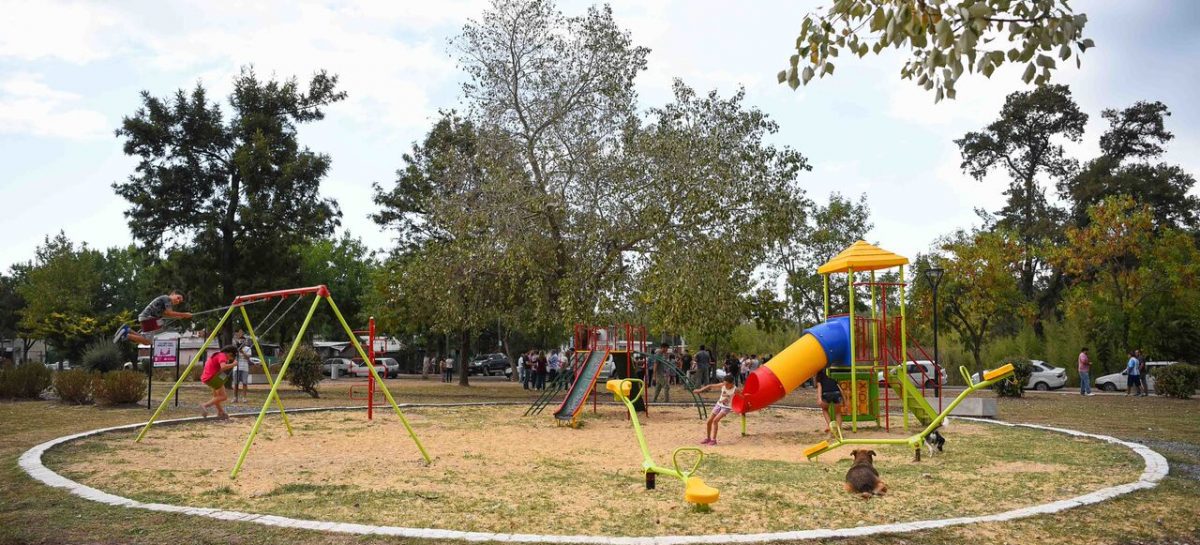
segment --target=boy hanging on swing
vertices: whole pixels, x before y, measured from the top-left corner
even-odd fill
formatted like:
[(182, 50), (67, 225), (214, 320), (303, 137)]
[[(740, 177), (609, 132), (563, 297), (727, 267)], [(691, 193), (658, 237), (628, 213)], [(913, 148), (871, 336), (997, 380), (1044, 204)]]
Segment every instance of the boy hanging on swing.
[(155, 332), (161, 330), (163, 326), (163, 318), (178, 319), (192, 319), (193, 313), (174, 311), (173, 307), (183, 304), (184, 296), (175, 289), (168, 294), (159, 296), (152, 300), (146, 308), (139, 314), (140, 332), (132, 332), (129, 324), (123, 324), (114, 335), (112, 340), (114, 344), (126, 340), (139, 344), (150, 344)]

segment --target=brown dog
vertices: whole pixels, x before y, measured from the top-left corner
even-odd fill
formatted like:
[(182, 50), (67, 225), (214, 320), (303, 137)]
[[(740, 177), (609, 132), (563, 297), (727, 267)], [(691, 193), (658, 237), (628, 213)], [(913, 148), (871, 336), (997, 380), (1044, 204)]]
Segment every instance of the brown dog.
[(861, 493), (864, 499), (868, 499), (874, 495), (884, 495), (887, 491), (887, 486), (879, 478), (879, 474), (873, 465), (873, 457), (877, 454), (872, 450), (856, 450), (851, 451), (854, 461), (847, 473), (845, 487), (846, 491), (852, 493)]

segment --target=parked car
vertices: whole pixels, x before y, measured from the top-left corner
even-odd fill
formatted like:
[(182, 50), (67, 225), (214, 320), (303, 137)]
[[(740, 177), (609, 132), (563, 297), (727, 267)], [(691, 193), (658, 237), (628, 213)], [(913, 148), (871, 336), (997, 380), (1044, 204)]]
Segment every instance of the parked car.
[(478, 374), (486, 376), (497, 375), (511, 375), (512, 370), (508, 356), (502, 353), (493, 353), (476, 356), (469, 364), (469, 374), (474, 375)]
[[(1107, 391), (1112, 391), (1125, 390), (1127, 387), (1127, 371), (1123, 370), (1120, 372), (1102, 376), (1095, 380), (1095, 387)], [(1147, 370), (1146, 385), (1148, 391), (1153, 391), (1155, 382), (1155, 372), (1159, 369), (1177, 363), (1173, 361), (1152, 361), (1146, 363)]]
[[(351, 360), (351, 368), (349, 373), (354, 377), (365, 378), (370, 376), (370, 371), (368, 367), (363, 361), (357, 360)], [(377, 360), (374, 365), (375, 371), (380, 377), (387, 378), (387, 368), (383, 363)]]
[(327, 376), (332, 376), (335, 367), (339, 376), (342, 376), (350, 374), (353, 367), (353, 361), (347, 358), (327, 358), (322, 365), (322, 373)]
[[(944, 368), (937, 365), (931, 360), (915, 360), (909, 362), (906, 367), (906, 372), (915, 386), (933, 390), (936, 394), (940, 385), (946, 384), (947, 376)], [(878, 373), (877, 379), (881, 385), (884, 384), (884, 377), (882, 371)]]
[(382, 357), (384, 358), (376, 358), (376, 363), (381, 364), (386, 368), (385, 378), (397, 378), (400, 373), (400, 364), (395, 358)]
[[(1041, 360), (1030, 360), (1032, 370), (1032, 374), (1023, 389), (1035, 389), (1041, 391), (1045, 391), (1064, 387), (1066, 383), (1066, 369), (1053, 366)], [(980, 382), (980, 373), (976, 373), (971, 377), (973, 382)]]
[(53, 371), (62, 370), (70, 370), (72, 367), (71, 362), (67, 360), (63, 360), (56, 362), (45, 362), (45, 367)]

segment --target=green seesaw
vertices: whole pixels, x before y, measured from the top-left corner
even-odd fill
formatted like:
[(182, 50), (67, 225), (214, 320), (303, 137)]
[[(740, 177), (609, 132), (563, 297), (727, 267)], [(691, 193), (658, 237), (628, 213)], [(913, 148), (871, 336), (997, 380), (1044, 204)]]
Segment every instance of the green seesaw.
[[(672, 468), (667, 468), (655, 464), (652, 458), (639, 422), (634, 403), (646, 390), (643, 381), (632, 378), (608, 380), (605, 388), (614, 395), (615, 399), (624, 403), (629, 412), (635, 434), (640, 446), (644, 459), (642, 466), (646, 476), (646, 489), (654, 488), (654, 475), (659, 474), (676, 477), (682, 481), (685, 487), (685, 501), (698, 505), (710, 505), (719, 499), (719, 489), (708, 486), (698, 477), (694, 475), (704, 458), (704, 453), (701, 449), (693, 447), (679, 447), (672, 452)], [(683, 469), (680, 465), (678, 458), (682, 452), (693, 452), (697, 455), (695, 461), (689, 469)], [(635, 383), (641, 386), (632, 400), (628, 397)]]
[(925, 437), (939, 427), (952, 410), (960, 404), (962, 400), (977, 390), (990, 386), (996, 382), (1006, 378), (1013, 374), (1014, 369), (1012, 364), (1008, 364), (997, 369), (985, 373), (981, 382), (973, 383), (965, 367), (960, 367), (960, 371), (968, 387), (962, 392), (934, 419), (922, 430), (908, 438), (898, 439), (876, 438), (854, 439), (847, 439), (843, 438), (839, 427), (831, 427), (834, 431), (835, 439), (823, 441), (807, 448), (803, 453), (805, 457), (811, 460), (828, 451), (843, 445), (906, 445), (918, 451)]

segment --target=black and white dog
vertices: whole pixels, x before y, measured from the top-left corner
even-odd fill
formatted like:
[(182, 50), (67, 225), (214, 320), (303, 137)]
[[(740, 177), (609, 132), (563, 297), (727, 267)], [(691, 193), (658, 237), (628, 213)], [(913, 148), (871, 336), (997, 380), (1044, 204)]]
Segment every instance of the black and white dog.
[[(924, 438), (924, 442), (929, 451), (929, 456), (932, 458), (935, 452), (935, 447), (937, 452), (943, 452), (946, 441), (939, 431), (934, 430)], [(921, 459), (921, 450), (918, 446), (914, 453), (914, 461), (919, 462)]]

